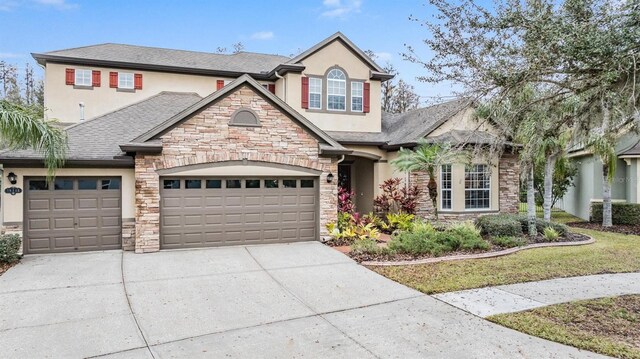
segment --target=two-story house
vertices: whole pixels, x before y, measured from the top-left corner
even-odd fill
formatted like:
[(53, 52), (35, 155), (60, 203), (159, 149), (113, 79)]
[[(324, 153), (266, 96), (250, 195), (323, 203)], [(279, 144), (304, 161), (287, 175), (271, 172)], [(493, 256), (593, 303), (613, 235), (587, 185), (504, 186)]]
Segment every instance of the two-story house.
[[(316, 240), (326, 237), (325, 224), (337, 218), (337, 185), (354, 189), (359, 212), (373, 211), (373, 200), (383, 180), (399, 176), (423, 189), (418, 212), (425, 217), (432, 213), (424, 175), (399, 173), (390, 165), (400, 147), (412, 147), (422, 138), (440, 141), (482, 144), (490, 140), (489, 132), (478, 133), (470, 101), (461, 99), (397, 115), (381, 113), (380, 99), (381, 83), (393, 78), (341, 33), (336, 33), (293, 58), (244, 52), (227, 55), (114, 44), (103, 44), (32, 55), (45, 69), (45, 104), (47, 117), (72, 124), (66, 128), (69, 139), (68, 158), (52, 183), (47, 183), (41, 154), (28, 150), (0, 152), (5, 176), (11, 174), (14, 181), (3, 181), (3, 222), (5, 228), (23, 232), (25, 253), (63, 252), (122, 248), (142, 253), (160, 249)], [(448, 219), (471, 218), (484, 213), (515, 212), (518, 200), (518, 168), (515, 156), (507, 153), (498, 159), (477, 158), (473, 164), (453, 163), (440, 168), (440, 213)], [(10, 194), (4, 192), (9, 186), (24, 189)]]

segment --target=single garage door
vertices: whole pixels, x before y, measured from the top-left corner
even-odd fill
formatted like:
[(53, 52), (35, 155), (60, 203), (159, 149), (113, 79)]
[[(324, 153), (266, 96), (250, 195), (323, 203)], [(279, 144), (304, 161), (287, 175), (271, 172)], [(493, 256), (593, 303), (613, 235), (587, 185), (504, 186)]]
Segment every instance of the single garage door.
[(25, 185), (25, 253), (50, 253), (117, 249), (121, 248), (121, 178), (57, 177), (50, 186), (44, 178), (27, 178)]
[(267, 243), (279, 243), (299, 241), (310, 241), (318, 239), (318, 179), (313, 177), (305, 178), (162, 178), (161, 183), (161, 247), (166, 249), (196, 247)]

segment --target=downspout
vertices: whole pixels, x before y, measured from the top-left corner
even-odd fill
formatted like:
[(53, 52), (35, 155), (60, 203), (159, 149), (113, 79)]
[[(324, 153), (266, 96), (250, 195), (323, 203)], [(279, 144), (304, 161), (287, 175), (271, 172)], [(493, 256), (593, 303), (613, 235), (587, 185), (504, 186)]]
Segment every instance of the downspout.
[(342, 155), (340, 160), (337, 161), (337, 164), (340, 164), (343, 160), (344, 162), (345, 156), (345, 155)]
[(287, 85), (286, 80), (283, 76), (279, 75), (277, 70), (273, 72), (278, 79), (282, 79), (283, 80), (284, 88), (283, 92), (284, 96), (283, 101), (287, 102)]

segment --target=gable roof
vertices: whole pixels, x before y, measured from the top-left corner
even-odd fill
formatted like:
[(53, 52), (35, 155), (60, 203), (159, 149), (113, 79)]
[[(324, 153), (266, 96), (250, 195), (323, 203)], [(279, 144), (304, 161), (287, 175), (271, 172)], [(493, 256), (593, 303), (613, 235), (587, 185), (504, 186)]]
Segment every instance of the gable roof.
[(383, 113), (382, 118), (382, 132), (329, 132), (329, 134), (341, 143), (365, 144), (380, 145), (390, 147), (395, 147), (415, 145), (418, 141), (431, 133), (457, 113), (471, 106), (472, 101), (465, 98), (460, 98), (431, 106), (418, 109), (399, 114)]
[[(68, 143), (67, 162), (82, 161), (108, 162), (128, 164), (131, 160), (118, 158), (123, 154), (119, 145), (130, 141), (136, 137), (154, 127), (158, 122), (170, 118), (182, 109), (199, 101), (201, 97), (194, 93), (163, 92), (149, 98), (98, 117), (67, 127)], [(7, 151), (0, 152), (0, 158), (5, 164), (12, 160), (40, 160), (44, 157), (39, 153), (30, 149)]]
[(378, 65), (367, 55), (342, 33), (338, 31), (300, 54), (289, 60), (288, 63), (294, 64), (298, 63), (302, 61), (313, 54), (322, 49), (335, 41), (340, 41), (357, 55), (375, 71), (378, 72), (386, 72)]
[(215, 92), (190, 106), (155, 126), (148, 131), (135, 138), (131, 143), (144, 143), (153, 140), (188, 118), (215, 102), (224, 98), (240, 87), (244, 85), (252, 87), (254, 91), (265, 98), (304, 128), (310, 132), (322, 142), (328, 146), (321, 146), (327, 153), (350, 152), (331, 137), (293, 109), (278, 97), (267, 90), (249, 75), (244, 75)]
[(33, 53), (32, 56), (43, 66), (47, 61), (67, 63), (97, 65), (166, 71), (211, 74), (234, 76), (247, 73), (260, 77), (267, 77), (267, 73), (279, 65), (288, 61), (288, 57), (276, 55), (246, 52), (242, 52), (231, 54), (221, 54), (150, 47), (110, 43), (94, 45), (60, 50), (42, 53)]

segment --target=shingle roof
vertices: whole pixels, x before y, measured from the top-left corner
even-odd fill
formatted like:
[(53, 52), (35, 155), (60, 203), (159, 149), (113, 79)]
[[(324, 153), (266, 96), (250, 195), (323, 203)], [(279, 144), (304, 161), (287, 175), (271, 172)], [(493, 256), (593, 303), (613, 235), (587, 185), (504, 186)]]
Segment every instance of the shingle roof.
[[(67, 160), (113, 160), (115, 156), (123, 154), (118, 145), (129, 142), (152, 128), (159, 123), (173, 116), (185, 108), (191, 106), (202, 98), (194, 93), (163, 92), (147, 99), (95, 118), (67, 127), (69, 150), (67, 154)], [(23, 150), (0, 152), (0, 159), (41, 159), (42, 155), (32, 150), (27, 149)]]
[(220, 90), (213, 93), (188, 107), (184, 107), (173, 116), (163, 121), (158, 121), (154, 127), (137, 137), (131, 142), (140, 143), (144, 143), (154, 139), (158, 136), (198, 111), (231, 93), (241, 86), (246, 85), (252, 87), (255, 92), (265, 97), (273, 103), (284, 113), (292, 117), (298, 124), (323, 141), (329, 147), (324, 147), (325, 150), (338, 151), (348, 151), (334, 139), (292, 108), (277, 96), (266, 89), (249, 75), (243, 75), (227, 85)]
[(345, 143), (358, 143), (385, 144), (391, 146), (414, 144), (420, 139), (426, 136), (452, 117), (459, 112), (471, 105), (471, 101), (465, 98), (461, 98), (427, 107), (414, 110), (399, 114), (382, 113), (382, 132), (327, 132), (333, 137), (340, 142)]
[(280, 64), (287, 62), (289, 58), (284, 56), (246, 52), (241, 52), (233, 54), (220, 54), (180, 50), (109, 43), (60, 50), (43, 53), (34, 53), (33, 57), (40, 63), (49, 60), (56, 61), (84, 61), (94, 63), (98, 62), (128, 64), (137, 64), (147, 66), (155, 66), (175, 68), (182, 68), (190, 70), (202, 70), (235, 73), (263, 74), (270, 71)]

